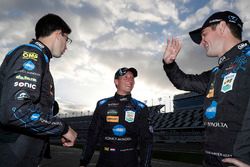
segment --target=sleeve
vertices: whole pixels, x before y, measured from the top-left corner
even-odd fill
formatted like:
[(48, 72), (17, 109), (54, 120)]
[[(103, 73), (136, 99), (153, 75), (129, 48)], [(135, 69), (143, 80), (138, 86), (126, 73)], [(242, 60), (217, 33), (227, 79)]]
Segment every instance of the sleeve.
[(198, 75), (188, 74), (186, 74), (182, 71), (181, 71), (176, 63), (177, 62), (170, 63), (172, 64), (166, 64), (163, 60), (163, 67), (166, 74), (170, 80), (177, 89), (188, 91), (193, 91), (198, 93), (205, 94), (207, 89), (208, 85), (210, 79), (211, 71), (207, 71), (202, 73)]
[(28, 47), (20, 47), (6, 56), (5, 61), (4, 72), (4, 80), (2, 86), (1, 97), (0, 112), (1, 123), (11, 129), (20, 132), (25, 133), (29, 133), (33, 135), (44, 135), (57, 136), (65, 134), (68, 130), (68, 126), (58, 117), (53, 117), (53, 106), (54, 96), (50, 97), (41, 97), (42, 89), (45, 85), (42, 81), (44, 77), (45, 71), (48, 66), (47, 62), (42, 52), (34, 48)]
[(237, 136), (236, 141), (233, 148), (233, 156), (238, 159), (245, 163), (249, 164), (250, 166), (250, 97), (248, 100), (248, 104), (246, 112), (242, 123), (242, 127), (240, 131)]
[(91, 123), (88, 130), (87, 141), (84, 149), (83, 150), (80, 160), (80, 166), (87, 166), (89, 163), (94, 153), (96, 145), (98, 141), (100, 132), (102, 125), (102, 121), (100, 111), (100, 107), (99, 109), (98, 102), (92, 118)]
[(140, 154), (140, 166), (143, 167), (150, 167), (151, 165), (151, 158), (153, 142), (153, 128), (149, 119), (149, 111), (146, 105), (145, 104), (143, 108), (140, 112), (139, 124), (139, 132)]

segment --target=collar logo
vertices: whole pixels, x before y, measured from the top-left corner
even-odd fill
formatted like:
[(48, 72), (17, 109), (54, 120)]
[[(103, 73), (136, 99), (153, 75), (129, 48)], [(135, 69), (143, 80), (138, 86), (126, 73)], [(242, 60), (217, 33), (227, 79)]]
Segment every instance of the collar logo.
[(220, 64), (226, 60), (226, 57), (224, 56), (220, 58), (219, 59), (219, 64)]
[(242, 43), (238, 45), (238, 49), (240, 50), (247, 46), (247, 43)]

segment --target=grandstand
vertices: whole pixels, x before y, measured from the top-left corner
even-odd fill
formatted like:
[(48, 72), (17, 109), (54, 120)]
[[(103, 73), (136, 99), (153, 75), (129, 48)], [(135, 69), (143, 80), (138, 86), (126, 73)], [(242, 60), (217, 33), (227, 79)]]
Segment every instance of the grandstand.
[[(204, 96), (194, 93), (187, 93), (185, 94), (176, 95), (173, 102), (174, 106), (174, 112), (166, 113), (162, 113), (152, 112), (150, 116), (152, 120), (154, 129), (154, 149), (163, 151), (174, 152), (202, 153), (203, 147), (204, 137), (203, 114), (203, 110), (202, 108), (204, 100)], [(161, 104), (157, 106), (151, 107), (151, 109), (162, 107)]]

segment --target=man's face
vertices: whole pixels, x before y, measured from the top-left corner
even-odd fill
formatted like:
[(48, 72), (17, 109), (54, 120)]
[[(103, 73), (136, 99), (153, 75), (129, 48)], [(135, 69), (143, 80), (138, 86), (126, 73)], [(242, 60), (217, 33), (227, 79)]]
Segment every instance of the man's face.
[(115, 79), (115, 81), (114, 81), (116, 85), (117, 89), (117, 93), (120, 95), (126, 95), (130, 94), (133, 88), (135, 83), (133, 73), (129, 71), (124, 75), (117, 78), (119, 79)]
[(222, 56), (221, 53), (221, 52), (223, 48), (223, 44), (221, 40), (222, 39), (218, 29), (218, 24), (213, 30), (211, 26), (210, 26), (203, 29), (201, 34), (202, 38), (200, 45), (205, 49), (207, 56), (211, 57), (215, 57)]
[(54, 56), (52, 57), (60, 58), (64, 53), (67, 48), (67, 42), (69, 41), (68, 34), (67, 34), (60, 32), (57, 35), (57, 36), (54, 49), (52, 55)]

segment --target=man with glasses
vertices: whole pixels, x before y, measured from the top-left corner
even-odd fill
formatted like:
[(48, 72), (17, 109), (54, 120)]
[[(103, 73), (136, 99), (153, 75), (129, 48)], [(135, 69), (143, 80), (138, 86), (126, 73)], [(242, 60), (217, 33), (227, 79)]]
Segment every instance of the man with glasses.
[[(153, 136), (152, 126), (150, 129), (148, 114), (148, 109), (146, 105), (130, 96), (135, 83), (134, 78), (137, 77), (137, 70), (134, 68), (128, 68), (124, 67), (117, 70), (114, 77), (114, 81), (117, 91), (113, 97), (103, 99), (98, 102), (88, 131), (87, 142), (80, 161), (80, 166), (87, 166), (95, 150), (95, 147), (99, 140), (100, 146), (100, 154), (98, 162), (96, 166), (101, 167), (151, 167), (151, 156)], [(139, 143), (139, 151), (140, 163), (138, 166), (138, 157), (137, 146)]]
[(189, 33), (193, 41), (204, 48), (208, 57), (219, 57), (219, 65), (211, 70), (202, 73), (198, 75), (186, 74), (180, 70), (175, 61), (178, 54), (181, 48), (180, 42), (176, 39), (169, 40), (163, 57), (164, 69), (170, 80), (178, 89), (197, 92), (205, 95), (204, 108), (205, 142), (204, 150), (205, 154), (204, 159), (204, 167), (221, 167), (235, 165), (241, 167), (249, 167), (250, 161), (250, 46), (248, 41), (242, 41), (242, 32), (243, 24), (240, 18), (235, 14), (229, 11), (217, 12), (210, 16), (205, 22), (202, 27)]
[(68, 36), (71, 32), (70, 28), (65, 22), (65, 21), (55, 14), (47, 14), (38, 20), (36, 24), (35, 31), (36, 39), (33, 39), (30, 43), (19, 46), (8, 53), (3, 62), (0, 68), (0, 156), (0, 167), (37, 167), (42, 158), (42, 156), (46, 147), (46, 142), (49, 136), (57, 136), (61, 137), (62, 145), (68, 147), (73, 146), (77, 136), (77, 133), (61, 119), (52, 115), (58, 111), (56, 104), (54, 94), (54, 86), (53, 79), (50, 72), (49, 65), (51, 57), (60, 58), (67, 48), (67, 42), (71, 42)]

